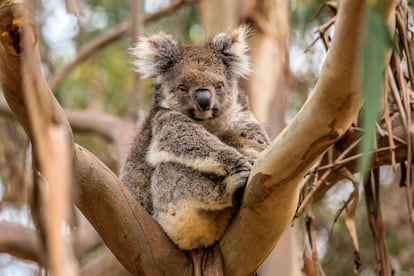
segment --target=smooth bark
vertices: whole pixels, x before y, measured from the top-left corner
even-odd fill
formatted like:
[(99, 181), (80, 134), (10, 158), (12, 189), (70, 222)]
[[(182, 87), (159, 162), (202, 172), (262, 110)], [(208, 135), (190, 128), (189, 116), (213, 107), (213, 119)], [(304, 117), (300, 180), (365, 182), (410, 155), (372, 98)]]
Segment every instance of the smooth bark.
[(281, 235), (291, 222), (297, 207), (299, 193), (303, 176), (325, 150), (342, 136), (350, 125), (360, 106), (359, 59), (362, 30), (366, 9), (366, 2), (357, 0), (343, 0), (341, 4), (331, 48), (327, 56), (318, 81), (310, 97), (294, 119), (261, 155), (253, 167), (240, 210), (220, 242), (225, 265), (225, 275), (247, 275), (255, 271), (277, 242)]

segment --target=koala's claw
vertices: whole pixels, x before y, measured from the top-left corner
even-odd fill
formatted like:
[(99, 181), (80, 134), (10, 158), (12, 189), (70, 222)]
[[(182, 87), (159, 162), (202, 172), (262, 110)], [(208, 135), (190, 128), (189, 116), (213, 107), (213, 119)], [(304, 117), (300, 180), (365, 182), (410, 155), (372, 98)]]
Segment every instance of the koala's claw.
[(239, 170), (239, 171), (228, 176), (223, 180), (226, 188), (227, 193), (232, 195), (237, 189), (246, 185), (250, 173), (250, 169), (246, 168), (242, 169), (244, 170)]
[(253, 166), (256, 160), (256, 157), (250, 157), (249, 155), (248, 159), (248, 163), (252, 166)]

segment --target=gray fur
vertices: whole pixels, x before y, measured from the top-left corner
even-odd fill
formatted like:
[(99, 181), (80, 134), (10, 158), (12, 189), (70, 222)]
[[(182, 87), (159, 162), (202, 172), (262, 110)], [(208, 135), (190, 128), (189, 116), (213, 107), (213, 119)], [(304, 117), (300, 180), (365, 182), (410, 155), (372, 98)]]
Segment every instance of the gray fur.
[[(136, 68), (143, 76), (156, 78), (155, 89), (151, 108), (132, 145), (130, 153), (121, 171), (121, 179), (141, 204), (158, 222), (167, 234), (180, 248), (188, 250), (200, 247), (208, 247), (220, 238), (237, 208), (234, 197), (236, 191), (245, 185), (252, 165), (258, 154), (269, 142), (267, 134), (257, 122), (245, 104), (238, 83), (239, 78), (246, 76), (249, 70), (245, 28), (242, 27), (228, 34), (220, 34), (211, 40), (199, 45), (179, 45), (169, 35), (162, 34), (140, 39), (134, 51)], [(209, 90), (211, 94), (211, 108), (202, 111), (197, 105), (194, 94), (197, 89)]]

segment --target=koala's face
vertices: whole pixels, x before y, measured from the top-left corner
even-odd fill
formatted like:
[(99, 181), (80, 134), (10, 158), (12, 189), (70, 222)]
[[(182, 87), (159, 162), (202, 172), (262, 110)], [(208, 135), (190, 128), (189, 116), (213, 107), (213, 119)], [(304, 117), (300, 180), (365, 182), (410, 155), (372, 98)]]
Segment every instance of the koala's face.
[(245, 77), (249, 71), (249, 61), (246, 54), (247, 46), (245, 40), (246, 32), (244, 26), (228, 34), (219, 34), (215, 38), (200, 45), (179, 45), (169, 35), (159, 34), (149, 38), (141, 38), (135, 50), (136, 59), (135, 64), (139, 72), (145, 77), (154, 77), (161, 88), (162, 98), (159, 105), (180, 112), (196, 120), (206, 120), (219, 117), (222, 113), (236, 105), (238, 94), (238, 81), (240, 77)]
[(220, 116), (222, 112), (234, 105), (237, 98), (236, 78), (232, 75), (226, 72), (226, 67), (211, 43), (207, 43), (202, 45), (178, 46), (177, 60), (172, 67), (159, 77), (159, 82), (161, 83), (163, 95), (165, 100), (162, 104), (166, 107), (180, 112), (188, 116), (197, 120), (204, 120)]

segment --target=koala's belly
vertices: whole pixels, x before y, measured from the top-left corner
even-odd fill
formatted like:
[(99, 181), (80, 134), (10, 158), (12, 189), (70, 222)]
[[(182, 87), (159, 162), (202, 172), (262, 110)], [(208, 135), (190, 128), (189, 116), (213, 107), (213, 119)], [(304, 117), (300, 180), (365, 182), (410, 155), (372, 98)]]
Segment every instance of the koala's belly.
[(177, 244), (181, 249), (188, 250), (196, 248), (212, 246), (221, 237), (225, 230), (229, 221), (234, 213), (234, 208), (228, 208), (217, 211), (210, 211), (198, 210), (191, 206), (183, 206), (183, 208), (179, 208), (176, 212), (172, 214), (168, 212), (156, 212), (154, 219), (155, 218), (173, 242)]
[(195, 170), (184, 165), (171, 162), (166, 162), (158, 165), (154, 170), (151, 181), (151, 189), (153, 208), (153, 216), (173, 242), (177, 244), (180, 248), (186, 250), (209, 246), (219, 239), (225, 230), (236, 208), (232, 207), (232, 195), (227, 193), (222, 180), (215, 180), (210, 178)]

